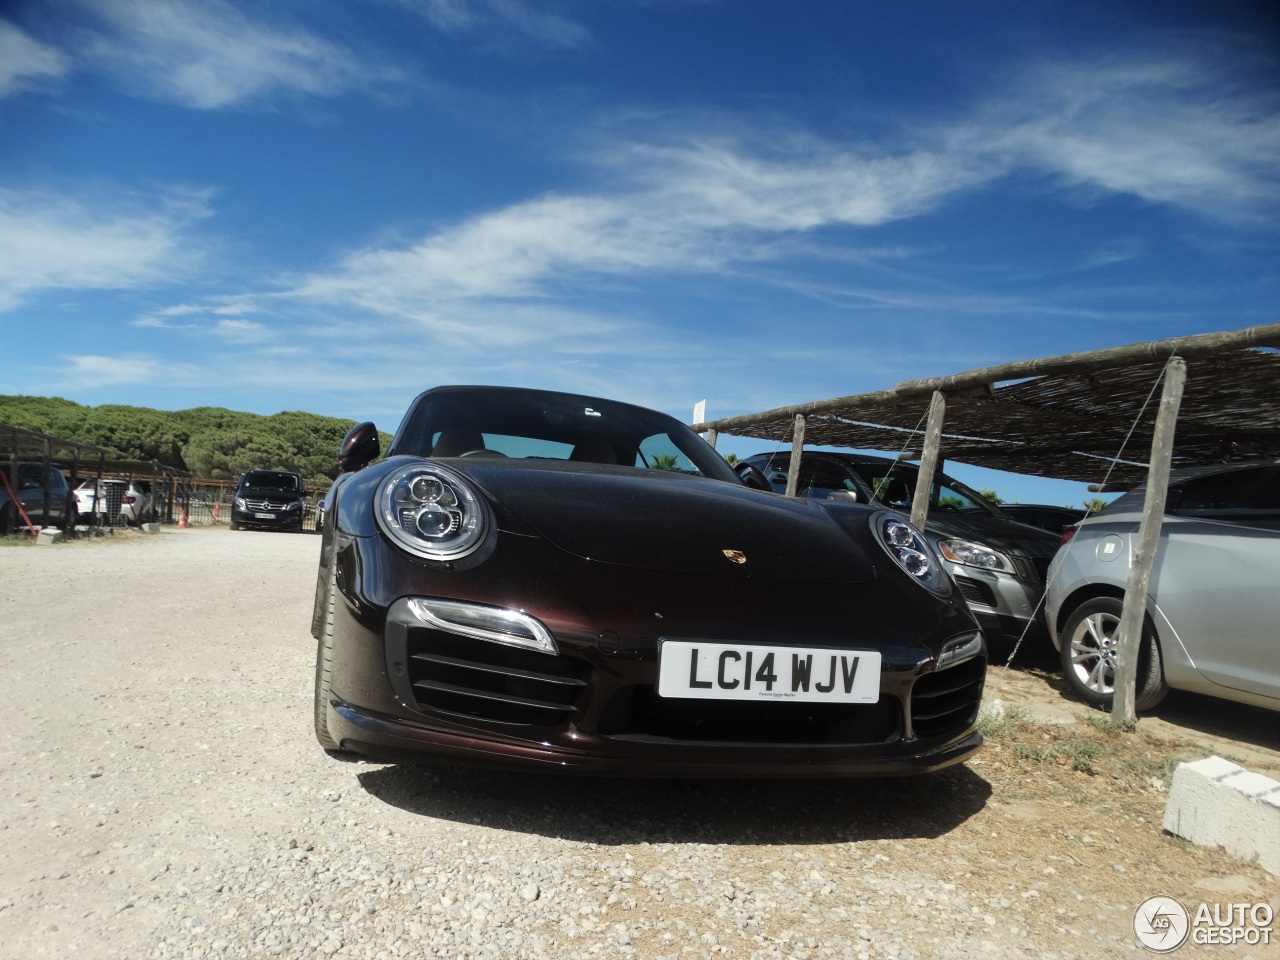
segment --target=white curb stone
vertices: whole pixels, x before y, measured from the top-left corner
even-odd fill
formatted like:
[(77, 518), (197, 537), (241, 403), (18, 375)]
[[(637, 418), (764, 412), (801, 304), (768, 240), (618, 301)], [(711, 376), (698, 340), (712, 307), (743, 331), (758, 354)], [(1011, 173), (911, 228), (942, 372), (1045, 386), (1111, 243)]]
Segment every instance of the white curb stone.
[(52, 544), (62, 542), (65, 538), (63, 531), (50, 527), (41, 529), (38, 533), (37, 540), (37, 545)]
[(1164, 830), (1200, 845), (1218, 845), (1239, 858), (1257, 863), (1272, 873), (1280, 875), (1280, 782), (1245, 769), (1220, 757), (1212, 756), (1196, 762), (1179, 764), (1174, 774), (1163, 822)]

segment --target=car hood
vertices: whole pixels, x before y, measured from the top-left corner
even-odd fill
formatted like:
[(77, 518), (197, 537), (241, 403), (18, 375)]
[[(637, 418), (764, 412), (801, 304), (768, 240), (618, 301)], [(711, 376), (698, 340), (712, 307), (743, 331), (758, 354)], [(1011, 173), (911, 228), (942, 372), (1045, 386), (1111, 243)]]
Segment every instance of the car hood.
[(1061, 540), (1059, 536), (1039, 529), (995, 517), (959, 514), (934, 508), (927, 517), (926, 532), (933, 538), (958, 538), (980, 543), (1005, 553), (1030, 558), (1049, 558), (1056, 552)]
[[(463, 468), (489, 495), (553, 545), (584, 559), (622, 566), (698, 575), (822, 583), (864, 583), (875, 579), (875, 569), (868, 556), (828, 507), (795, 501), (721, 481), (667, 472), (548, 463), (533, 467), (503, 463), (479, 465), (450, 460), (450, 465)], [(863, 517), (873, 511), (851, 507)]]

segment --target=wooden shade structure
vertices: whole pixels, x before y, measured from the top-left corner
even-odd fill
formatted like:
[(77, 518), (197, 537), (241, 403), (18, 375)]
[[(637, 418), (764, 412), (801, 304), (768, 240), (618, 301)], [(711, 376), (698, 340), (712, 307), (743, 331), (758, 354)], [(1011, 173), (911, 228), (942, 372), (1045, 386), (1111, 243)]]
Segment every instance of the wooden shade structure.
[(989, 367), (951, 376), (899, 383), (894, 389), (828, 399), (694, 424), (694, 429), (788, 443), (792, 438), (796, 416), (804, 416), (806, 444), (892, 451), (920, 450), (932, 395), (936, 390), (946, 396), (946, 411), (938, 455), (943, 459), (1017, 473), (1094, 483), (1110, 476), (1110, 489), (1123, 489), (1145, 480), (1159, 397), (1156, 385), (1168, 358), (1179, 355), (1187, 364), (1186, 388), (1175, 431), (1173, 467), (1210, 463), (1245, 455), (1280, 456), (1280, 343), (1279, 323), (1238, 330), (1179, 338)]

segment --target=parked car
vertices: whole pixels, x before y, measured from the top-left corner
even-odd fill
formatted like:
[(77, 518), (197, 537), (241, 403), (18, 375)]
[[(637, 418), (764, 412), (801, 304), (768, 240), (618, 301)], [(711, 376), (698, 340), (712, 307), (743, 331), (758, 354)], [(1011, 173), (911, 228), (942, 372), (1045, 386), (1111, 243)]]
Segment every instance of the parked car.
[[(1140, 652), (1135, 707), (1145, 710), (1157, 705), (1171, 687), (1280, 710), (1280, 636), (1276, 629), (1276, 585), (1280, 583), (1280, 460), (1200, 468), (1175, 474), (1169, 484), (1157, 558), (1149, 586)], [(1047, 605), (1049, 625), (1069, 685), (1084, 701), (1107, 705), (1113, 697), (1118, 625), (1146, 492), (1142, 486), (1122, 496), (1098, 514), (1080, 523), (1051, 566)]]
[(1060, 536), (1068, 526), (1072, 526), (1086, 517), (1087, 510), (1049, 505), (1031, 504), (1000, 504), (1000, 509), (1012, 519), (1020, 523), (1045, 530)]
[[(1048, 566), (1061, 538), (1020, 524), (984, 496), (941, 472), (935, 478), (924, 532), (990, 638), (1014, 643), (1026, 633), (1044, 642), (1043, 618), (1039, 608)], [(811, 499), (841, 499), (870, 504), (880, 504), (908, 516), (910, 512), (919, 474), (918, 465), (869, 454), (805, 451), (801, 459), (797, 495)], [(785, 491), (790, 465), (790, 453), (753, 455), (742, 462), (763, 472), (774, 491)]]
[(797, 501), (746, 486), (723, 459), (684, 424), (661, 413), (599, 398), (499, 387), (438, 387), (415, 398), (381, 462), (373, 423), (354, 427), (339, 453), (344, 472), (328, 494), (312, 626), (316, 638), (315, 729), (322, 747), (384, 757), (412, 756), (535, 771), (635, 776), (828, 777), (924, 772), (963, 761), (981, 745), (974, 723), (984, 684), (986, 653), (982, 633), (923, 536), (899, 515), (873, 505)]
[[(43, 464), (18, 463), (14, 472), (7, 463), (0, 465), (0, 471), (4, 472), (8, 484), (0, 482), (0, 535), (11, 535), (24, 527), (23, 511), (32, 524), (39, 526), (57, 525), (66, 528), (74, 528), (77, 518), (74, 499), (70, 496), (65, 476), (56, 468), (46, 469)], [(10, 487), (16, 496), (16, 505), (10, 493)], [(48, 486), (46, 508), (46, 482)]]
[(300, 473), (281, 470), (250, 470), (240, 476), (235, 492), (229, 526), (232, 531), (244, 527), (301, 531), (304, 518), (304, 482)]
[(98, 514), (99, 522), (116, 522), (102, 520), (109, 514), (127, 524), (137, 525), (154, 519), (156, 514), (150, 481), (108, 478), (97, 481), (91, 478), (81, 481), (73, 491), (79, 513), (83, 518)]

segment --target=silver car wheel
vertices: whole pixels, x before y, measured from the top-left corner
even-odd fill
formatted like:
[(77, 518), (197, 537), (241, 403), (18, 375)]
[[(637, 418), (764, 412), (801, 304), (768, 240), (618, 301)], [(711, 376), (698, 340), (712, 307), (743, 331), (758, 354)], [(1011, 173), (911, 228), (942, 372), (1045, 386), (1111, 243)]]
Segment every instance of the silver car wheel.
[[(1118, 630), (1123, 609), (1122, 599), (1111, 596), (1097, 596), (1081, 602), (1066, 620), (1062, 633), (1061, 661), (1064, 674), (1071, 688), (1085, 701), (1100, 707), (1109, 707), (1113, 698), (1118, 651)], [(1144, 618), (1142, 639), (1139, 647), (1135, 689), (1135, 708), (1139, 710), (1151, 709), (1163, 699), (1169, 690), (1164, 678), (1159, 642), (1149, 618)]]
[(1119, 618), (1107, 612), (1096, 612), (1082, 619), (1069, 639), (1070, 649), (1070, 660), (1075, 675), (1083, 686), (1098, 695), (1109, 696), (1114, 693), (1114, 683), (1117, 641), (1115, 635), (1119, 625)]

